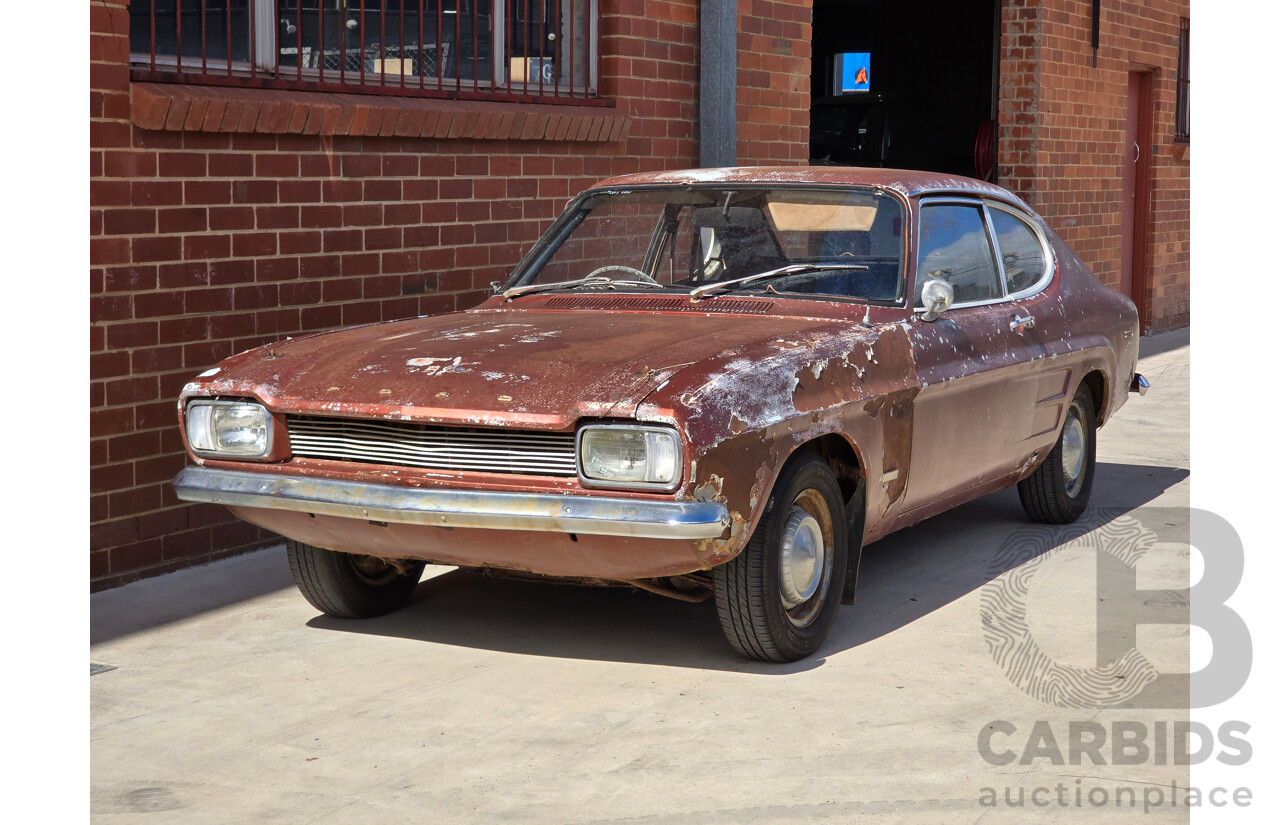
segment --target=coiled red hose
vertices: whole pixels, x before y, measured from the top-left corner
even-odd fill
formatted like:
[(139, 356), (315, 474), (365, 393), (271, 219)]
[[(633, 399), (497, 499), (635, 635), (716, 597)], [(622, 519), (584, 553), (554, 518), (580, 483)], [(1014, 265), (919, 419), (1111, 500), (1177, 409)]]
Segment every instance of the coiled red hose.
[(995, 171), (996, 137), (996, 124), (994, 120), (986, 120), (979, 126), (974, 147), (974, 172), (976, 177), (982, 180), (993, 180)]

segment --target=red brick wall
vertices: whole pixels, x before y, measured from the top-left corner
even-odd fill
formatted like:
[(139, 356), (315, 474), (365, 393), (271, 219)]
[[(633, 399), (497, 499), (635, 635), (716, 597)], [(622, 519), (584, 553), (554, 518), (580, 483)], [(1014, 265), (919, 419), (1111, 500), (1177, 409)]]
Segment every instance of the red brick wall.
[[(167, 482), (185, 463), (175, 424), (177, 394), (186, 379), (233, 352), (288, 335), (343, 325), (466, 308), (481, 299), (489, 281), (501, 279), (572, 193), (601, 177), (697, 164), (697, 0), (617, 0), (603, 4), (600, 25), (600, 97), (614, 106), (568, 116), (533, 107), (446, 106), (416, 110), (370, 96), (354, 101), (305, 93), (187, 94), (188, 88), (129, 85), (127, 0), (102, 0), (91, 7), (91, 575), (96, 588), (238, 552), (272, 539), (217, 508), (177, 503)], [(1101, 51), (1093, 69), (1087, 0), (1002, 0), (999, 156), (1001, 182), (1028, 198), (1107, 282), (1119, 279), (1121, 170), (1127, 73), (1131, 65), (1153, 67), (1156, 118), (1149, 262), (1149, 325), (1157, 330), (1189, 323), (1189, 153), (1172, 143), (1178, 20), (1189, 4), (1166, 1), (1104, 3)], [(804, 163), (807, 157), (812, 0), (739, 0), (739, 163)]]
[(812, 0), (796, 2), (771, 2), (767, 0), (739, 0), (738, 66), (739, 70), (738, 133), (739, 164), (753, 163), (779, 165), (808, 164), (809, 144), (810, 65), (812, 49)]
[[(600, 97), (616, 107), (569, 118), (538, 108), (466, 106), (443, 112), (389, 109), (373, 96), (352, 101), (298, 92), (228, 93), (153, 84), (130, 89), (127, 0), (91, 2), (91, 575), (95, 589), (242, 551), (273, 539), (216, 507), (179, 504), (167, 483), (185, 464), (176, 426), (176, 396), (188, 378), (234, 352), (289, 335), (339, 326), (462, 309), (479, 302), (491, 280), (501, 280), (572, 194), (597, 179), (628, 172), (697, 165), (697, 0), (617, 0), (603, 4), (600, 25)], [(809, 1), (742, 0), (738, 11), (745, 44), (739, 73), (740, 163), (803, 162), (807, 155)]]
[(1155, 122), (1145, 307), (1148, 332), (1184, 326), (1190, 322), (1189, 147), (1173, 143), (1178, 49), (1179, 18), (1190, 15), (1187, 0), (1126, 0), (1104, 3), (1096, 69), (1091, 44), (1091, 4), (1085, 0), (1003, 0), (999, 134), (1000, 182), (1028, 200), (1105, 282), (1115, 286), (1120, 280), (1123, 163), (1129, 149), (1125, 136), (1128, 72), (1152, 69)]

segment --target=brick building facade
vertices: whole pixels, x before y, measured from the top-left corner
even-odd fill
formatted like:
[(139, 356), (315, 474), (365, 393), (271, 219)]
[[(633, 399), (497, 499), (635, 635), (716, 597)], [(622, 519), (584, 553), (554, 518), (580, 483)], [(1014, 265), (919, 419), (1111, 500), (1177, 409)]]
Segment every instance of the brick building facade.
[(1130, 73), (1140, 72), (1150, 76), (1152, 118), (1146, 147), (1151, 150), (1147, 258), (1144, 297), (1135, 295), (1146, 333), (1186, 326), (1190, 323), (1190, 145), (1174, 140), (1180, 21), (1190, 14), (1187, 0), (1107, 3), (1103, 12), (1095, 67), (1091, 38), (1091, 4), (1082, 0), (1003, 0), (1001, 26), (999, 116), (999, 183), (1020, 195), (1041, 214), (1106, 284), (1119, 287), (1123, 241), (1121, 224), (1122, 168), (1131, 155), (1125, 132), (1127, 84)]
[[(698, 165), (698, 0), (600, 0), (598, 106), (466, 100), (146, 82), (131, 74), (128, 0), (91, 3), (91, 578), (96, 589), (239, 552), (274, 540), (215, 506), (179, 504), (167, 483), (185, 463), (176, 425), (175, 399), (187, 379), (225, 356), (273, 339), (333, 327), (464, 309), (480, 301), (490, 281), (501, 280), (574, 191), (619, 173)], [(1079, 0), (1000, 0), (998, 178), (1039, 210), (1105, 280), (1116, 282), (1120, 246), (1117, 175), (1124, 160), (1124, 107), (1128, 72), (1136, 66), (1152, 70), (1153, 125), (1146, 320), (1152, 331), (1189, 323), (1188, 147), (1172, 142), (1179, 22), (1189, 4), (1159, 0), (1107, 4), (1096, 69), (1089, 37), (1091, 3)], [(738, 0), (738, 163), (745, 165), (808, 162), (812, 0)]]

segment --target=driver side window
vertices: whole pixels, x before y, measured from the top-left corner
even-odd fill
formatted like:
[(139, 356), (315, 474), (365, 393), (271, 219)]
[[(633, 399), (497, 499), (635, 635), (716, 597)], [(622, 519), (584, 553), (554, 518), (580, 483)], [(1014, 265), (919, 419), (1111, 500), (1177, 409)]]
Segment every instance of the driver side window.
[(942, 203), (922, 205), (915, 289), (915, 306), (921, 306), (921, 291), (925, 282), (934, 278), (948, 281), (955, 291), (955, 306), (1002, 297), (999, 272), (984, 222), (982, 208), (977, 205)]

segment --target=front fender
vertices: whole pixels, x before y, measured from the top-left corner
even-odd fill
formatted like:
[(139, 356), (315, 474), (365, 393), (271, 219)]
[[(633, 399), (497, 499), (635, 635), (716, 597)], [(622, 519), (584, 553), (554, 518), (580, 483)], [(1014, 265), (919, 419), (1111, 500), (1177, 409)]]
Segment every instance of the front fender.
[(772, 488), (785, 463), (804, 446), (832, 433), (846, 441), (856, 458), (856, 472), (867, 481), (867, 536), (875, 536), (896, 510), (909, 474), (913, 399), (919, 389), (908, 335), (902, 324), (886, 324), (868, 328), (851, 327), (726, 353), (716, 364), (685, 370), (638, 407), (637, 418), (676, 424), (690, 445), (690, 470), (687, 483), (679, 494), (698, 501), (719, 501), (729, 510), (730, 530), (724, 537), (701, 540), (699, 553), (706, 569), (724, 563), (742, 551), (765, 510)]

